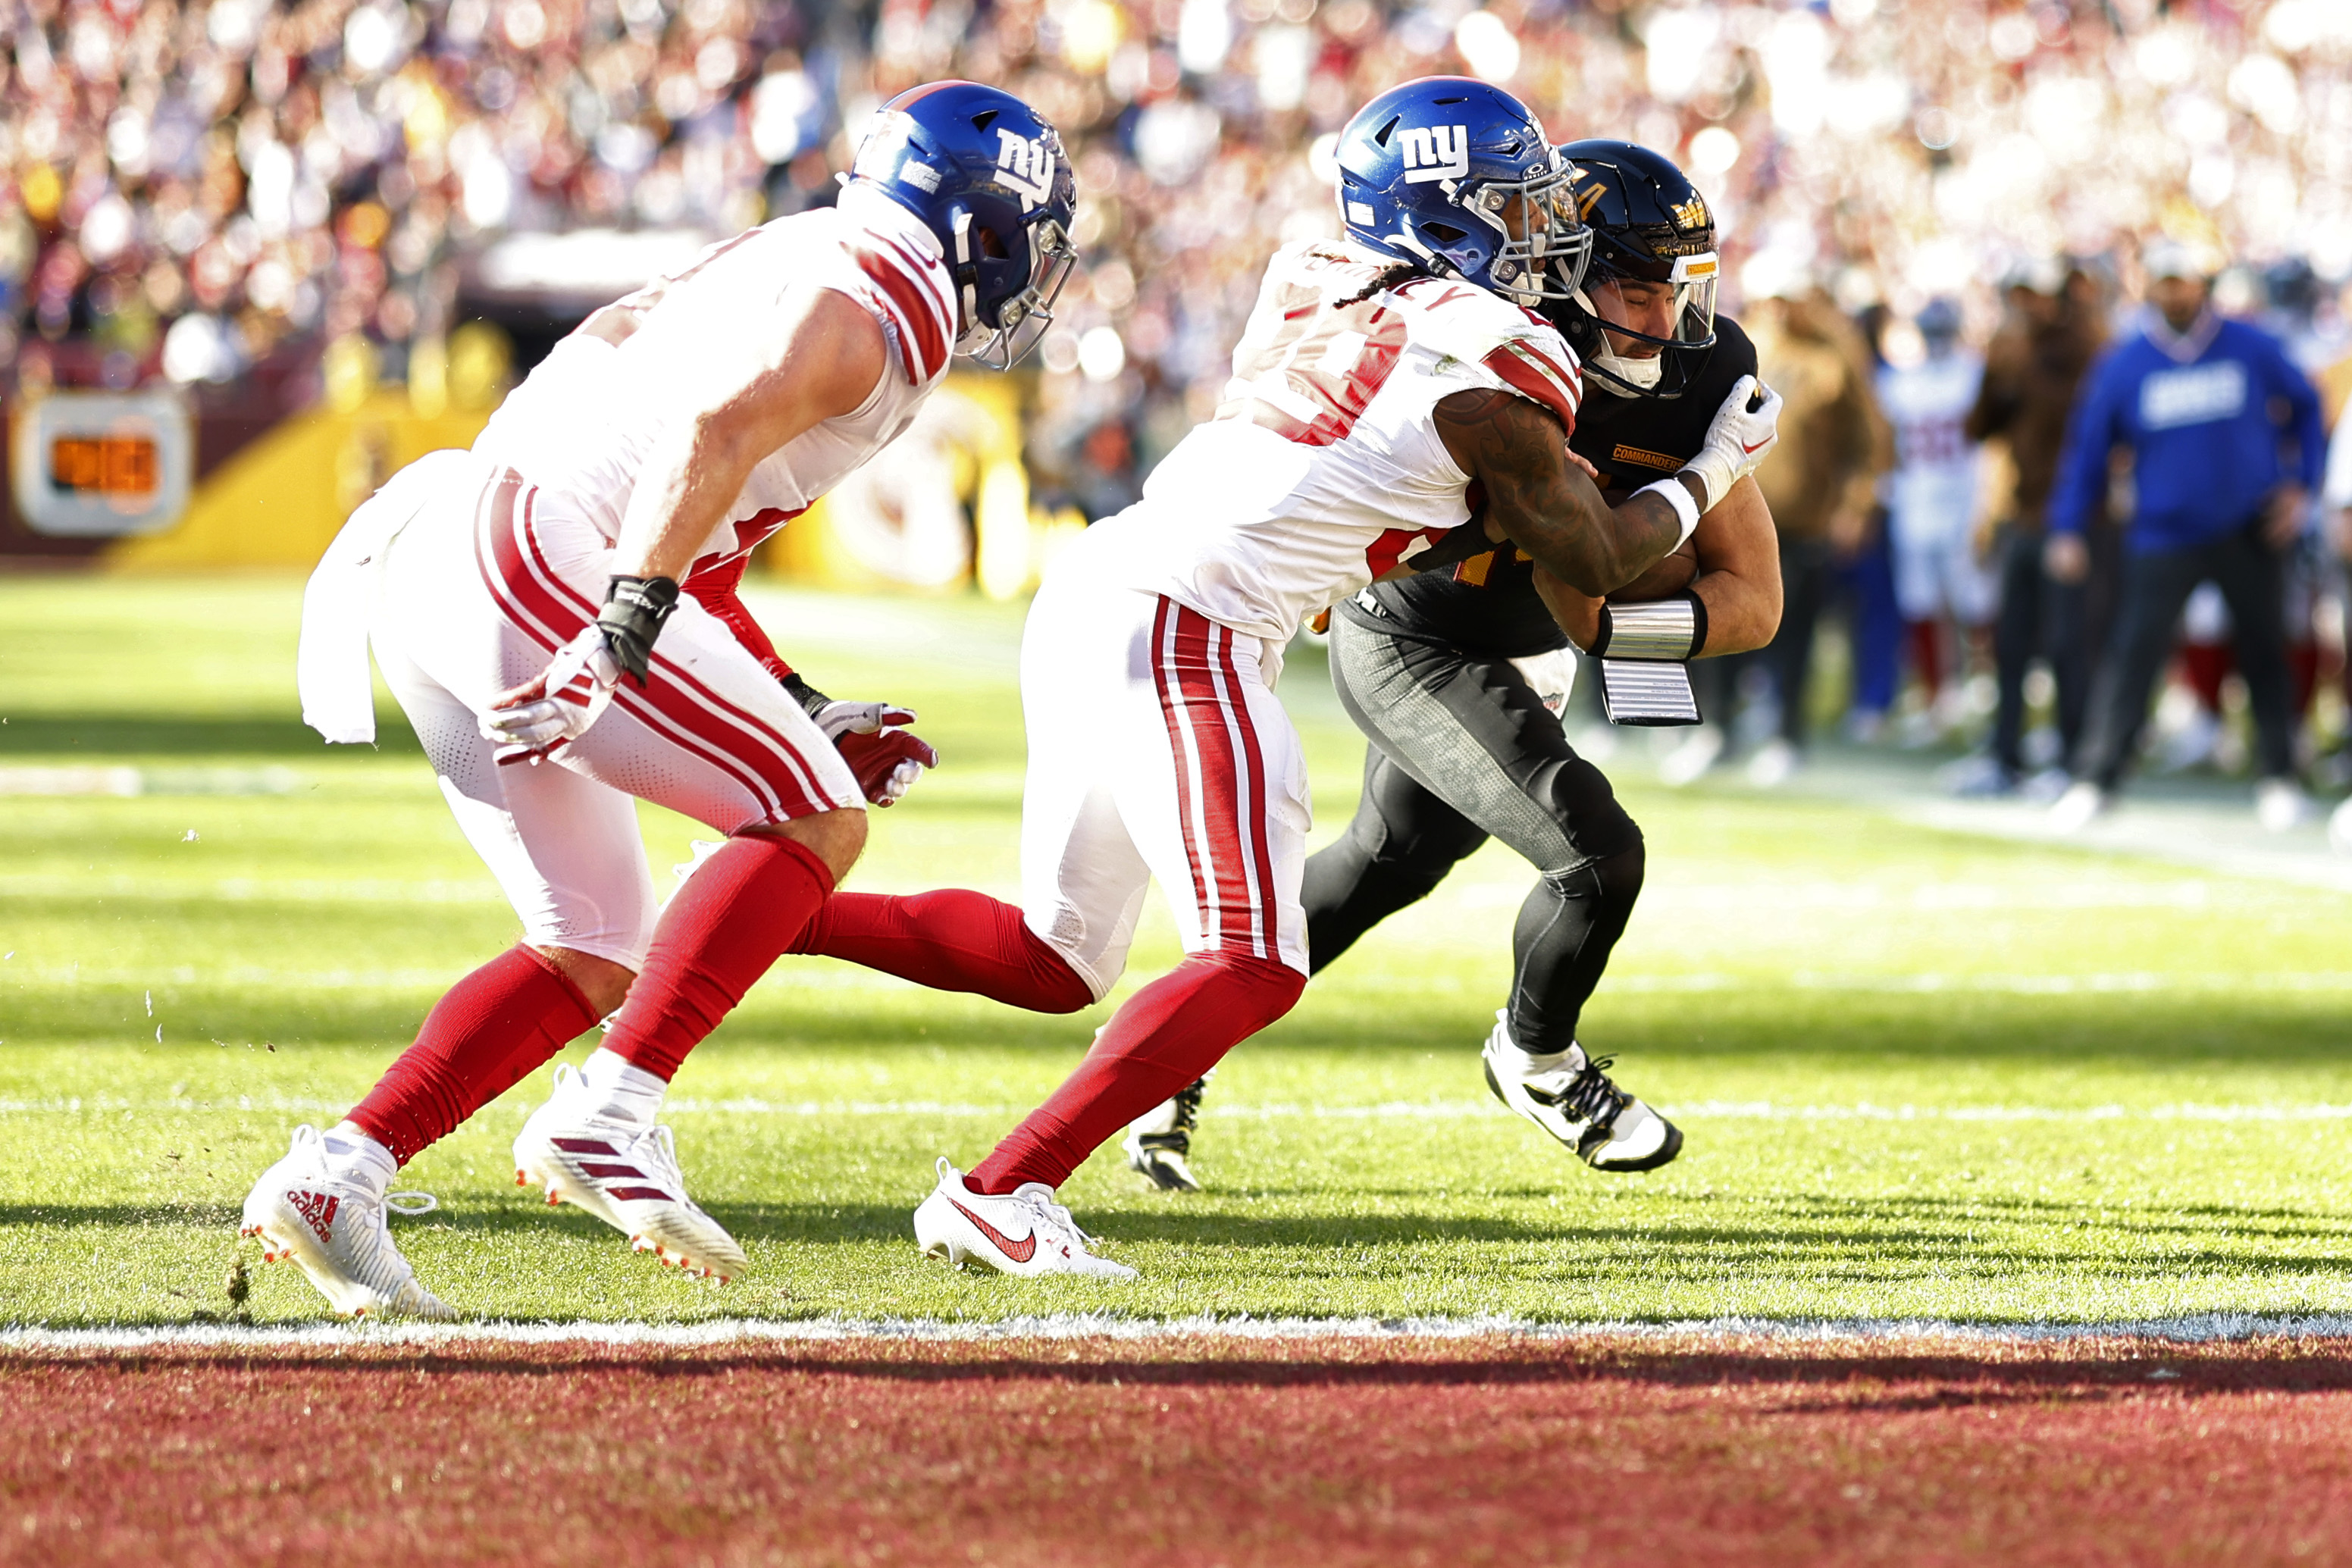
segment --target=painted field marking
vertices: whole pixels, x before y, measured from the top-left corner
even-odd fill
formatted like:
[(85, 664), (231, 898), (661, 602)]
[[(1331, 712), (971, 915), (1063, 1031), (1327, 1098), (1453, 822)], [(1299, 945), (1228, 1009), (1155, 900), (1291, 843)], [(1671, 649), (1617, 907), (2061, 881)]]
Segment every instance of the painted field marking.
[(1112, 1313), (1055, 1313), (974, 1322), (911, 1318), (720, 1319), (694, 1323), (534, 1322), (312, 1324), (287, 1328), (207, 1324), (0, 1330), (0, 1354), (195, 1347), (253, 1348), (348, 1347), (363, 1344), (439, 1347), (473, 1343), (691, 1349), (735, 1344), (832, 1343), (871, 1339), (977, 1343), (1034, 1339), (1100, 1339), (1137, 1342), (1200, 1338), (1253, 1341), (1332, 1339), (1443, 1341), (1483, 1337), (1565, 1341), (1604, 1340), (1763, 1339), (1789, 1343), (1863, 1343), (1918, 1340), (1994, 1345), (2128, 1338), (2198, 1343), (2268, 1339), (2311, 1341), (2352, 1338), (2352, 1313), (2279, 1314), (2210, 1312), (2158, 1318), (2061, 1322), (1976, 1322), (1942, 1319), (1777, 1319), (1739, 1317), (1652, 1322), (1544, 1322), (1501, 1315), (1410, 1318), (1271, 1318), (1199, 1316), (1158, 1321)]
[[(1801, 970), (1764, 976), (1710, 971), (1685, 974), (1612, 974), (1605, 983), (1611, 990), (1627, 995), (1797, 991), (1839, 994), (1961, 994), (2053, 996), (2168, 993), (2352, 993), (2352, 971), (2214, 973), (2135, 971), (2078, 975), (1926, 973), (1882, 975)], [(441, 988), (457, 977), (447, 969), (289, 968), (257, 966), (195, 967), (184, 965), (134, 969), (27, 963), (5, 977), (25, 985), (197, 985), (256, 989)], [(767, 992), (800, 989), (911, 991), (923, 988), (900, 977), (844, 966), (782, 970), (761, 983)], [(1358, 991), (1421, 993), (1464, 990), (1465, 987), (1422, 979), (1386, 985), (1376, 975), (1350, 984)], [(414, 902), (467, 903), (477, 899), (431, 897)], [(7, 879), (0, 879), (0, 897), (8, 896)]]
[[(2292, 1124), (2352, 1122), (2352, 1104), (2172, 1104), (2134, 1108), (2111, 1103), (2076, 1108), (2021, 1105), (1780, 1104), (1769, 1102), (1701, 1101), (1657, 1107), (1669, 1117), (1699, 1120), (1845, 1122)], [(834, 1117), (1018, 1117), (1028, 1106), (925, 1101), (774, 1101), (754, 1098), (699, 1099), (683, 1096), (667, 1101), (663, 1111), (671, 1115), (743, 1115), (819, 1119)], [(93, 1095), (0, 1100), (0, 1114), (209, 1114), (235, 1113), (332, 1114), (349, 1109), (348, 1100), (297, 1096), (246, 1095), (218, 1100), (175, 1099), (148, 1100)], [(1202, 1109), (1205, 1120), (1313, 1120), (1433, 1122), (1509, 1118), (1513, 1113), (1488, 1100), (1329, 1105), (1277, 1103), (1212, 1104)]]

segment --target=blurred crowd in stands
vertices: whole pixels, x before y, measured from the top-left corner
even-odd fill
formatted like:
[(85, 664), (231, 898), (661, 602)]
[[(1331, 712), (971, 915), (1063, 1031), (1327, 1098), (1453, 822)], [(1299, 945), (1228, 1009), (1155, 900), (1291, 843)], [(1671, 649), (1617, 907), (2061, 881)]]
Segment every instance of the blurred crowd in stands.
[[(1755, 328), (1790, 405), (1790, 437), (1769, 487), (1789, 551), (1790, 624), (1775, 651), (1708, 672), (1713, 725), (1668, 760), (1676, 778), (1736, 759), (1768, 783), (1798, 765), (1827, 692), (1851, 735), (1930, 743), (1996, 731), (1964, 789), (2030, 789), (2078, 735), (2120, 586), (2122, 493), (2089, 528), (2087, 570), (2053, 579), (2039, 535), (2074, 383), (2099, 346), (2137, 332), (2147, 243), (2165, 237), (2210, 257), (2221, 311), (2266, 322), (2339, 409), (2347, 379), (2342, 286), (2352, 274), (2352, 4), (2331, 0), (1835, 0), (1811, 5), (1575, 0), (3, 0), (11, 42), (0, 77), (0, 383), (20, 396), (57, 384), (255, 387), (291, 405), (317, 395), (323, 347), (363, 348), (390, 383), (443, 364), (479, 256), (504, 235), (604, 229), (721, 233), (827, 201), (873, 105), (919, 79), (964, 75), (1019, 92), (1062, 127), (1079, 174), (1086, 264), (1031, 382), (1028, 456), (1036, 493), (1091, 517), (1125, 505), (1157, 456), (1213, 405), (1265, 256), (1281, 240), (1332, 233), (1330, 137), (1364, 98), (1412, 75), (1462, 70), (1508, 84), (1560, 137), (1622, 135), (1676, 156), (1715, 203), (1729, 269), (1725, 304)], [(2316, 505), (2294, 546), (2285, 633), (2305, 768), (2343, 734), (2341, 576)], [(2226, 619), (2200, 593), (2161, 739), (2171, 760), (2231, 760)], [(1831, 668), (1808, 685), (1821, 616)]]

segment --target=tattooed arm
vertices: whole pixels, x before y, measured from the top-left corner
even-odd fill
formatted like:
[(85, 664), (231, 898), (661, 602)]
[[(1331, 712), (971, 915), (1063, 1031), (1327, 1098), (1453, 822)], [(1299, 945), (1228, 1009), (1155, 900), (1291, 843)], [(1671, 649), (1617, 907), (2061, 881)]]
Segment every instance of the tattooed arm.
[[(1565, 432), (1557, 417), (1526, 398), (1501, 391), (1477, 390), (1450, 394), (1435, 406), (1435, 426), (1454, 461), (1485, 487), (1487, 529), (1515, 543), (1554, 576), (1580, 592), (1599, 598), (1630, 582), (1677, 545), (1683, 533), (1675, 507), (1661, 495), (1636, 494), (1612, 509), (1584, 471), (1570, 461)], [(1686, 473), (1676, 476), (1702, 508), (1707, 504), (1702, 483)]]

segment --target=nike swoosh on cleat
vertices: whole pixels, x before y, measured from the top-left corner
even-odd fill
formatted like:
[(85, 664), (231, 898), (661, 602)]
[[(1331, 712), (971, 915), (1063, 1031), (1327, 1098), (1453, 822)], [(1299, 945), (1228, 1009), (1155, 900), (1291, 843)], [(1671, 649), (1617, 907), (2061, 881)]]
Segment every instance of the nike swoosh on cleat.
[(1014, 1263), (1025, 1263), (1034, 1257), (1036, 1248), (1036, 1237), (1034, 1232), (1016, 1243), (969, 1208), (950, 1197), (950, 1204), (968, 1219), (1001, 1251)]

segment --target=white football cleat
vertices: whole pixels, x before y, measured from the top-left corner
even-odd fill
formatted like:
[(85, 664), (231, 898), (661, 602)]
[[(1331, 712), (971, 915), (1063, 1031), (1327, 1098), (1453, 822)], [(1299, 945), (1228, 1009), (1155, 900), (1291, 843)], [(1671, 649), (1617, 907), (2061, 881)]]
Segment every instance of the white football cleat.
[(1041, 1183), (1025, 1183), (1010, 1195), (986, 1196), (969, 1191), (960, 1172), (943, 1156), (937, 1163), (939, 1184), (913, 1215), (918, 1244), (926, 1255), (943, 1257), (959, 1269), (969, 1260), (1013, 1276), (1070, 1274), (1109, 1280), (1136, 1279), (1136, 1270), (1092, 1253), (1093, 1239), (1076, 1224), (1067, 1208), (1055, 1202), (1055, 1190)]
[[(379, 1194), (368, 1181), (331, 1171), (320, 1134), (307, 1124), (295, 1129), (289, 1154), (262, 1175), (245, 1202), (239, 1235), (261, 1239), (264, 1261), (293, 1260), (335, 1311), (357, 1317), (408, 1316), (446, 1320), (457, 1314), (419, 1283), (387, 1232), (386, 1207), (406, 1214), (426, 1213), (438, 1205), (426, 1194)], [(423, 1200), (404, 1206), (398, 1199)]]
[(1803, 758), (1794, 746), (1785, 739), (1776, 737), (1764, 745), (1751, 757), (1745, 770), (1747, 779), (1752, 786), (1761, 789), (1778, 789), (1803, 768)]
[(1481, 1052), (1487, 1083), (1498, 1101), (1570, 1148), (1593, 1168), (1615, 1173), (1654, 1170), (1676, 1157), (1684, 1142), (1680, 1131), (1641, 1101), (1617, 1088), (1606, 1073), (1611, 1060), (1590, 1061), (1580, 1044), (1559, 1054), (1533, 1055), (1518, 1049), (1509, 1036), (1507, 1012), (1498, 1010), (1496, 1024)]
[(2254, 787), (2255, 813), (2259, 825), (2266, 831), (2281, 834), (2315, 821), (2318, 813), (2316, 806), (2295, 780), (2281, 778), (2269, 778), (2258, 781)]
[(2050, 808), (2049, 821), (2053, 830), (2063, 834), (2079, 831), (2113, 810), (2114, 795), (2088, 779), (2072, 783)]
[(743, 1273), (748, 1259), (731, 1235), (687, 1197), (671, 1132), (666, 1125), (635, 1123), (599, 1113), (582, 1076), (568, 1063), (556, 1067), (553, 1096), (530, 1116), (512, 1147), (518, 1186), (542, 1184), (550, 1205), (569, 1201), (627, 1236), (637, 1251), (652, 1251), (661, 1263), (725, 1282)]

